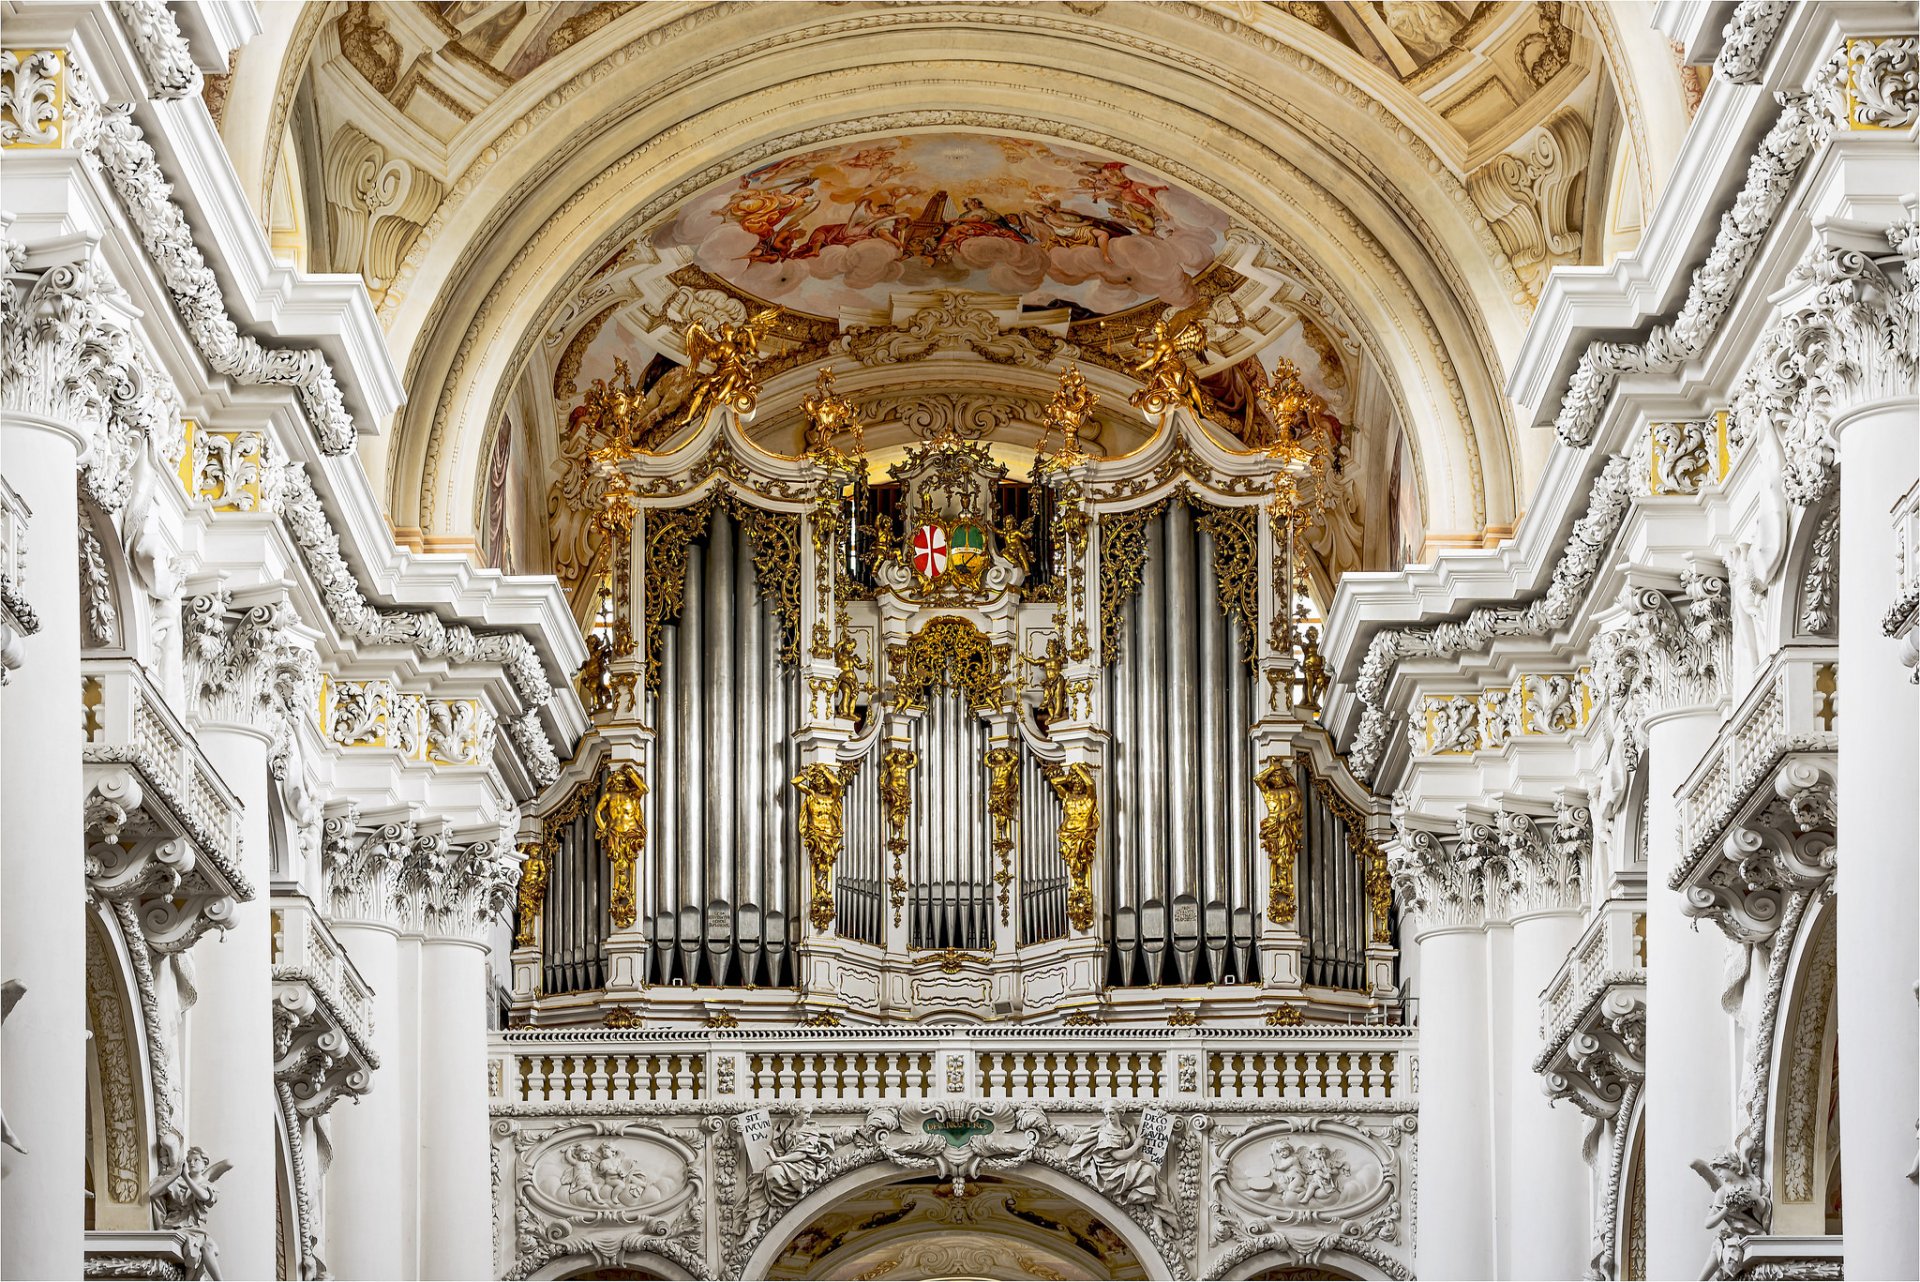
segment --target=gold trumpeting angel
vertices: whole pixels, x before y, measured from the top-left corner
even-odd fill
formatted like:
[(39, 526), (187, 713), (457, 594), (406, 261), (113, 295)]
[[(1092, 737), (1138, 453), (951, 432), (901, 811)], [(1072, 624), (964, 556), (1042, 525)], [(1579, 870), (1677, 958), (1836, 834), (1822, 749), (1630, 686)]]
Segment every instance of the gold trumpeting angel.
[(689, 368), (711, 363), (713, 369), (701, 376), (689, 396), (680, 426), (696, 423), (715, 407), (728, 407), (741, 414), (751, 412), (757, 401), (758, 388), (755, 376), (759, 360), (759, 345), (779, 314), (778, 308), (766, 308), (739, 325), (727, 321), (710, 331), (698, 319), (690, 323), (685, 332), (685, 345)]
[(1202, 356), (1206, 346), (1206, 325), (1202, 308), (1198, 304), (1155, 322), (1149, 336), (1135, 342), (1136, 360), (1127, 368), (1146, 385), (1128, 399), (1133, 406), (1149, 414), (1163, 413), (1176, 405), (1186, 405), (1196, 417), (1205, 416), (1206, 408), (1203, 394), (1188, 358)]

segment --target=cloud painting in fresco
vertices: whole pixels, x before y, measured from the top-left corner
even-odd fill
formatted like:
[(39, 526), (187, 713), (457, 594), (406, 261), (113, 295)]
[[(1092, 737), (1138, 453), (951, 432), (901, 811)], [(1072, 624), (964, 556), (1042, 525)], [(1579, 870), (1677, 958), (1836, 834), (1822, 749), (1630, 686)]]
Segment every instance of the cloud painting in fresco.
[(1075, 304), (1095, 314), (1117, 311), (1158, 298), (1176, 306), (1192, 299), (1192, 280), (1216, 258), (1224, 243), (1227, 215), (1201, 199), (1129, 164), (1074, 149), (1004, 136), (940, 133), (846, 144), (768, 163), (706, 191), (655, 234), (659, 247), (693, 246), (695, 264), (758, 297), (810, 314), (834, 318), (842, 308), (884, 308), (896, 291), (948, 287), (1022, 296), (1029, 305)]

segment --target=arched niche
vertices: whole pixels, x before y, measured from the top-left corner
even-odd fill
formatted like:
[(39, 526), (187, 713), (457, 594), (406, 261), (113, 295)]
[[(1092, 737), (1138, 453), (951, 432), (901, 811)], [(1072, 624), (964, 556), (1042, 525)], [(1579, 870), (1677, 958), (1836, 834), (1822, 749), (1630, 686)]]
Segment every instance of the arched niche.
[(146, 1040), (141, 1020), (135, 1015), (133, 972), (117, 929), (91, 910), (87, 915), (85, 971), (86, 1015), (89, 1034), (86, 1051), (87, 1148), (86, 1152), (87, 1226), (92, 1229), (145, 1231), (152, 1226), (148, 1199), (153, 1148), (153, 1115)]
[[(938, 1233), (958, 1229), (979, 1238), (991, 1237), (1000, 1225), (1011, 1264), (1016, 1268), (1022, 1246), (1046, 1272), (1091, 1278), (1162, 1278), (1174, 1275), (1144, 1231), (1103, 1196), (1068, 1176), (1033, 1163), (1007, 1175), (968, 1181), (964, 1198), (978, 1198), (981, 1219), (940, 1225), (940, 1212), (966, 1217), (944, 1181), (905, 1172), (891, 1164), (875, 1164), (834, 1179), (801, 1200), (767, 1230), (747, 1260), (741, 1276), (752, 1278), (827, 1278), (867, 1274), (907, 1278), (979, 1271), (952, 1268), (962, 1257), (943, 1254), (948, 1244)], [(865, 1199), (878, 1203), (875, 1192), (897, 1190), (898, 1218), (847, 1235), (830, 1213)], [(1047, 1213), (1021, 1209), (1021, 1193), (1047, 1199)], [(1039, 1258), (1050, 1234), (1067, 1248), (1054, 1248), (1052, 1262)], [(874, 1273), (890, 1259), (896, 1267)], [(1059, 1226), (1049, 1230), (1039, 1219)]]
[(1829, 896), (1816, 907), (1794, 941), (1782, 1012), (1775, 1038), (1768, 1116), (1769, 1177), (1774, 1193), (1774, 1233), (1797, 1235), (1838, 1234), (1841, 1230), (1839, 1190), (1836, 971), (1835, 945), (1837, 901)]
[(666, 1282), (678, 1282), (693, 1276), (671, 1262), (649, 1252), (627, 1251), (621, 1254), (618, 1263), (611, 1264), (585, 1256), (565, 1256), (554, 1260), (528, 1275), (532, 1279), (568, 1279), (572, 1280), (605, 1279), (662, 1280)]

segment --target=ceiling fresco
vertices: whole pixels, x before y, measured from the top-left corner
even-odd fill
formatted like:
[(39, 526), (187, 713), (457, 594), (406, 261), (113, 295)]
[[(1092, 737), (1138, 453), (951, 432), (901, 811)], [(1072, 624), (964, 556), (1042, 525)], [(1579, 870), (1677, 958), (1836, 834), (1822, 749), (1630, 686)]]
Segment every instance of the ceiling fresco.
[(1194, 298), (1193, 282), (1224, 249), (1228, 217), (1211, 204), (1134, 166), (1064, 146), (1009, 136), (953, 132), (907, 135), (840, 145), (778, 160), (706, 190), (654, 234), (656, 248), (690, 248), (692, 263), (754, 297), (815, 316), (838, 317), (844, 310), (884, 310), (895, 291), (938, 288), (1018, 296), (1029, 306), (1069, 305), (1082, 314), (1104, 315), (1156, 300), (1181, 306)]

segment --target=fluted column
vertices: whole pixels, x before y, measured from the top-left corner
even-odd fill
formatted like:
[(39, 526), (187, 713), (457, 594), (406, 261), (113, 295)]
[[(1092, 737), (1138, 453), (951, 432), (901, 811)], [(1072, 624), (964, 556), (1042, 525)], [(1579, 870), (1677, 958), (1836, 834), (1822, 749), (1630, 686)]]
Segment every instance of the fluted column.
[(1391, 856), (1400, 899), (1410, 913), (1410, 932), (1417, 955), (1420, 1014), (1420, 1164), (1418, 1178), (1418, 1247), (1415, 1272), (1424, 1279), (1494, 1278), (1493, 1115), (1489, 1037), (1490, 1001), (1484, 891), (1479, 871), (1452, 858), (1429, 832), (1402, 827)]
[(200, 998), (190, 1013), (187, 1139), (214, 1159), (233, 1163), (206, 1224), (227, 1277), (271, 1277), (278, 1267), (277, 1144), (275, 1131), (270, 896), (269, 754), (280, 726), (309, 702), (296, 692), (310, 682), (316, 661), (294, 632), (292, 611), (279, 599), (236, 611), (223, 590), (189, 597), (182, 609), (194, 732), (203, 753), (242, 806), (239, 868), (254, 894), (236, 906), (224, 934), (201, 943), (194, 956)]
[(1883, 635), (1878, 622), (1897, 596), (1893, 509), (1920, 475), (1920, 438), (1910, 397), (1875, 402), (1847, 413), (1833, 427), (1841, 446), (1839, 691), (1838, 870), (1837, 998), (1842, 1180), (1846, 1199), (1845, 1266), (1848, 1277), (1920, 1277), (1920, 1186), (1907, 1176), (1915, 1161), (1914, 1117), (1920, 1109), (1920, 1027), (1913, 995), (1920, 969), (1920, 933), (1914, 921), (1920, 899), (1920, 818), (1913, 801), (1920, 770), (1920, 711), (1895, 641)]
[(494, 1276), (487, 1070), (486, 931), (509, 910), (518, 876), (515, 852), (505, 833), (501, 841), (483, 840), (462, 847), (425, 839), (416, 840), (403, 880), (419, 904), (426, 934), (419, 950), (419, 1195), (420, 1277), (430, 1279), (465, 1279)]

